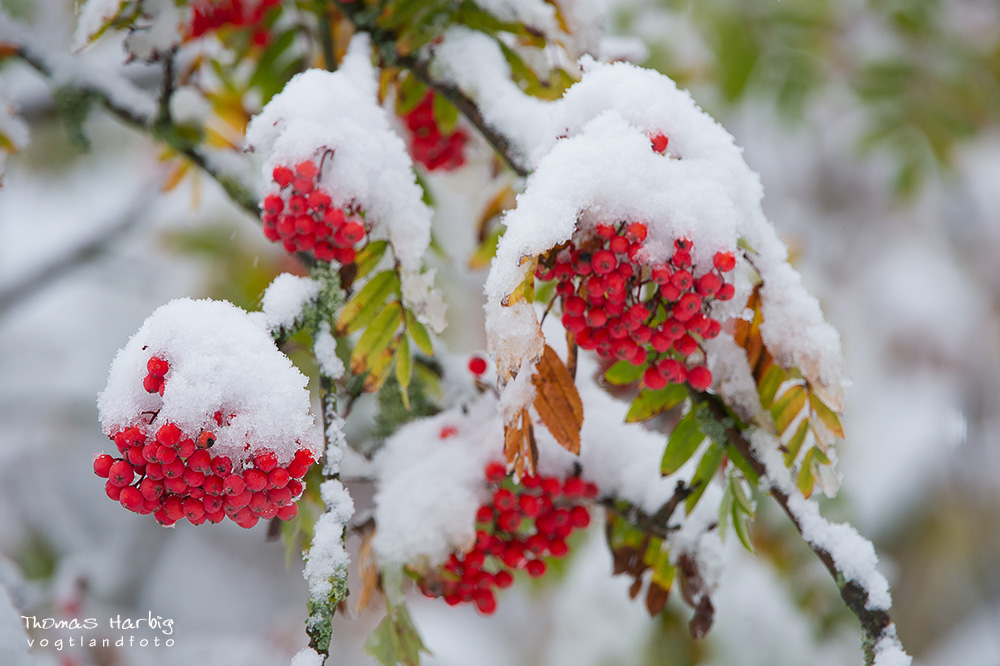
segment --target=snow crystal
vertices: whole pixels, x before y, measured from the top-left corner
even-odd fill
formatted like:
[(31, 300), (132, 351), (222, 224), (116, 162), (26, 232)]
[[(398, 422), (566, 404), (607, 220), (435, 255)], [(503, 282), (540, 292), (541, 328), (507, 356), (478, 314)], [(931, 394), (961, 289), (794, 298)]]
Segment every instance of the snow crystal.
[(305, 647), (296, 654), (291, 661), (290, 666), (323, 666), (324, 662), (324, 657), (319, 654), (310, 647)]
[(316, 298), (320, 290), (320, 284), (310, 278), (297, 276), (287, 273), (282, 273), (276, 277), (267, 288), (262, 298), (262, 308), (266, 325), (271, 332), (275, 332), (283, 328), (292, 330), (296, 321), (300, 319), (304, 307)]
[[(147, 427), (149, 416), (155, 414), (152, 428), (171, 421), (189, 434), (211, 429), (217, 437), (214, 448), (237, 462), (262, 449), (273, 450), (282, 465), (287, 463), (298, 448), (308, 448), (318, 456), (319, 448), (314, 443), (306, 379), (276, 347), (270, 336), (246, 312), (225, 301), (177, 299), (157, 309), (116, 356), (110, 368), (108, 383), (97, 402), (105, 434), (130, 426)], [(155, 354), (169, 362), (164, 395), (146, 393), (142, 386), (148, 359)], [(214, 416), (218, 410), (228, 421), (220, 428)]]
[[(645, 243), (650, 263), (668, 259), (674, 238), (687, 237), (694, 241), (693, 260), (695, 276), (709, 269), (716, 251), (735, 251), (740, 238), (750, 243), (752, 264), (764, 279), (762, 337), (779, 362), (797, 365), (834, 408), (839, 407), (845, 379), (838, 333), (824, 321), (818, 302), (803, 289), (799, 275), (787, 264), (787, 252), (761, 210), (762, 189), (757, 175), (749, 169), (731, 135), (696, 105), (689, 95), (662, 74), (623, 63), (603, 64), (583, 58), (584, 77), (561, 98), (530, 118), (535, 141), (530, 151), (535, 168), (513, 210), (505, 215), (506, 232), (502, 238), (486, 284), (488, 340), (501, 372), (517, 368), (523, 359), (535, 357), (542, 342), (531, 310), (503, 307), (502, 303), (530, 273), (531, 263), (523, 261), (570, 239), (578, 228), (623, 220), (645, 221), (650, 232)], [(736, 350), (720, 343), (709, 347), (726, 355), (726, 360), (707, 359), (741, 415), (750, 416), (762, 411), (755, 391), (749, 391), (748, 373)], [(748, 276), (735, 274), (735, 299), (713, 303), (712, 316), (722, 321), (738, 315), (752, 288)], [(649, 136), (662, 132), (670, 139), (666, 156), (650, 150)]]
[(335, 72), (314, 69), (295, 75), (251, 122), (247, 130), (247, 147), (263, 157), (263, 178), (268, 183), (275, 165), (292, 165), (304, 159), (313, 159), (322, 164), (320, 181), (330, 194), (335, 206), (360, 205), (375, 237), (387, 235), (399, 264), (406, 301), (425, 319), (423, 307), (433, 311), (434, 328), (442, 324), (440, 299), (434, 299), (425, 276), (420, 275), (421, 259), (430, 241), (431, 211), (422, 200), (422, 191), (416, 181), (404, 141), (392, 129), (386, 111), (378, 104), (376, 75), (370, 59), (370, 45), (367, 35), (359, 34), (354, 37), (339, 69)]
[(336, 339), (332, 334), (330, 327), (327, 322), (322, 322), (316, 335), (313, 347), (313, 352), (322, 374), (333, 380), (339, 379), (344, 375), (345, 369), (343, 362), (337, 354), (336, 345)]
[(333, 590), (332, 579), (346, 579), (350, 558), (344, 547), (343, 541), (346, 525), (354, 513), (354, 504), (348, 492), (338, 480), (327, 480), (320, 487), (321, 495), (328, 510), (315, 522), (314, 535), (306, 559), (303, 575), (307, 581), (311, 598), (318, 602), (326, 602)]

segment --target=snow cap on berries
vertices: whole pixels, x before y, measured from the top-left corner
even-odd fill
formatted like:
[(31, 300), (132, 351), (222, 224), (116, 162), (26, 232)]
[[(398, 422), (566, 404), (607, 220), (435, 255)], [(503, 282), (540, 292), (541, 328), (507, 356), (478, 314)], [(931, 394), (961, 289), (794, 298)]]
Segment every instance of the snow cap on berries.
[[(269, 334), (246, 312), (225, 301), (177, 299), (156, 309), (115, 357), (110, 369), (107, 387), (98, 397), (99, 416), (105, 433), (110, 434), (131, 426), (144, 427), (155, 414), (155, 426), (172, 423), (188, 434), (208, 430), (216, 434), (212, 454), (229, 456), (234, 462), (247, 460), (262, 449), (274, 452), (280, 465), (288, 464), (298, 449), (307, 448), (318, 458), (319, 449), (315, 443), (307, 380), (277, 348)], [(142, 389), (149, 359), (154, 356), (167, 362), (169, 367), (164, 378), (162, 395)]]
[[(678, 238), (693, 242), (688, 270), (695, 281), (713, 269), (717, 252), (740, 254), (736, 246), (741, 239), (754, 249), (754, 267), (763, 277), (762, 306), (766, 325), (760, 330), (769, 349), (782, 363), (799, 367), (810, 381), (829, 390), (834, 405), (846, 379), (838, 334), (824, 320), (816, 300), (803, 289), (797, 273), (787, 264), (787, 252), (761, 210), (762, 189), (758, 177), (746, 164), (731, 135), (706, 114), (666, 76), (623, 63), (602, 64), (584, 58), (584, 77), (549, 107), (550, 137), (536, 146), (532, 161), (536, 166), (516, 207), (505, 215), (506, 228), (486, 283), (488, 340), (501, 378), (515, 373), (524, 361), (533, 362), (541, 352), (542, 339), (534, 306), (524, 300), (504, 305), (535, 267), (527, 258), (543, 255), (555, 247), (603, 225), (643, 222), (649, 232), (638, 252), (628, 256), (635, 263), (657, 265), (669, 259)], [(720, 321), (738, 316), (750, 292), (751, 283), (739, 269), (733, 275), (732, 292), (712, 304), (708, 315)], [(755, 394), (739, 396), (751, 413), (761, 410)], [(651, 141), (663, 133), (667, 144)]]
[[(314, 69), (295, 75), (251, 122), (247, 130), (247, 147), (262, 157), (262, 172), (266, 183), (271, 181), (275, 167), (294, 165), (309, 159), (319, 167), (318, 184), (330, 195), (333, 208), (346, 209), (353, 206), (362, 210), (373, 237), (387, 237), (401, 268), (405, 300), (423, 317), (426, 310), (439, 307), (440, 299), (420, 273), (422, 257), (430, 241), (431, 211), (423, 201), (423, 194), (415, 179), (405, 143), (392, 129), (387, 113), (378, 103), (376, 74), (371, 62), (369, 38), (361, 33), (352, 39), (347, 55), (336, 72)], [(426, 316), (427, 323), (437, 330), (443, 329), (443, 316), (436, 312)]]

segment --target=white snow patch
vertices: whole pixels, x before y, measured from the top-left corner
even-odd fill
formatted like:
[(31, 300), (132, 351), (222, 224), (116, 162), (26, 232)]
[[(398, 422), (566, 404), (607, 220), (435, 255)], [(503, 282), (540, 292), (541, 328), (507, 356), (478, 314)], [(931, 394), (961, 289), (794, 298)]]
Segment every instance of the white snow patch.
[(300, 319), (304, 307), (316, 298), (320, 290), (320, 284), (310, 278), (297, 276), (287, 273), (282, 273), (276, 277), (266, 289), (262, 298), (262, 310), (267, 328), (272, 332), (278, 331), (282, 328), (290, 329), (294, 327), (296, 320)]
[(347, 523), (354, 514), (354, 502), (339, 480), (328, 480), (321, 485), (320, 492), (328, 510), (315, 522), (313, 539), (307, 555), (303, 575), (307, 581), (311, 598), (316, 602), (326, 603), (333, 589), (332, 579), (346, 580), (350, 557), (344, 547), (343, 539)]
[[(177, 299), (158, 308), (117, 354), (110, 368), (107, 386), (98, 398), (99, 416), (106, 435), (131, 425), (152, 430), (167, 422), (176, 424), (191, 437), (205, 429), (216, 433), (215, 449), (231, 457), (236, 465), (264, 448), (273, 451), (282, 465), (287, 463), (299, 448), (308, 448), (318, 457), (319, 450), (314, 441), (307, 380), (276, 347), (269, 334), (244, 311), (225, 301)], [(163, 396), (147, 393), (142, 385), (148, 359), (155, 355), (170, 363)], [(218, 410), (228, 421), (220, 427), (214, 417)], [(157, 414), (152, 424), (147, 423), (150, 414)]]

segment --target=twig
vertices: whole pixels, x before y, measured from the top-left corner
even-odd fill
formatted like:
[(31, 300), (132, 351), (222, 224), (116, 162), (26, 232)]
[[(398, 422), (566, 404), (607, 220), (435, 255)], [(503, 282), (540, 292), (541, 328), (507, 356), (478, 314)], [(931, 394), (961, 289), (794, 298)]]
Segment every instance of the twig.
[(422, 81), (451, 102), (478, 131), (517, 175), (524, 177), (530, 173), (529, 169), (522, 165), (514, 158), (507, 138), (487, 125), (475, 102), (455, 86), (435, 80), (430, 74), (428, 62), (409, 55), (400, 55), (395, 48), (396, 36), (390, 32), (379, 28), (368, 16), (363, 4), (354, 2), (346, 3), (341, 0), (328, 0), (338, 7), (357, 29), (370, 34), (374, 43), (378, 46), (377, 53), (386, 65), (406, 68)]
[(149, 188), (144, 188), (126, 210), (112, 223), (105, 226), (90, 238), (26, 275), (0, 291), (0, 318), (6, 314), (18, 304), (68, 273), (100, 256), (108, 247), (142, 219), (142, 213), (149, 198)]
[[(241, 181), (237, 175), (225, 172), (220, 166), (212, 163), (210, 154), (180, 136), (171, 123), (162, 123), (163, 104), (169, 105), (169, 93), (173, 82), (165, 79), (159, 103), (144, 92), (139, 90), (126, 78), (109, 81), (107, 71), (96, 72), (86, 67), (71, 55), (45, 51), (37, 46), (45, 41), (36, 38), (28, 27), (15, 23), (0, 10), (0, 39), (13, 50), (7, 55), (19, 58), (39, 72), (56, 87), (67, 87), (94, 99), (124, 123), (138, 129), (183, 155), (217, 181), (235, 203), (256, 218), (259, 214), (257, 201), (251, 187)], [(172, 79), (172, 58), (167, 58), (166, 79)]]

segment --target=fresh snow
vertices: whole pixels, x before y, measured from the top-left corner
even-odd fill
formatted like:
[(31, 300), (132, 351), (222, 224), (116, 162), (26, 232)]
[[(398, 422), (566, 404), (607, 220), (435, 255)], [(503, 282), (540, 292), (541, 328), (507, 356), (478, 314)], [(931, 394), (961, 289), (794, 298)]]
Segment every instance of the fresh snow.
[(430, 241), (431, 209), (422, 201), (422, 191), (416, 181), (404, 141), (393, 130), (386, 112), (378, 103), (378, 85), (368, 36), (362, 33), (353, 37), (346, 56), (336, 72), (313, 69), (296, 75), (251, 122), (247, 130), (247, 148), (261, 156), (263, 182), (270, 182), (273, 168), (278, 165), (292, 165), (309, 158), (322, 164), (320, 182), (338, 207), (361, 206), (374, 237), (388, 237), (399, 265), (405, 303), (438, 332), (444, 328), (443, 303), (438, 294), (430, 288), (430, 276), (421, 273), (421, 261)]
[(314, 533), (309, 550), (305, 557), (306, 561), (303, 574), (308, 584), (310, 597), (315, 603), (326, 603), (333, 589), (332, 579), (346, 580), (350, 557), (344, 547), (343, 539), (346, 526), (354, 512), (354, 504), (348, 492), (338, 480), (327, 480), (320, 487), (320, 494), (328, 510), (317, 519), (314, 528)]
[[(662, 74), (623, 63), (605, 64), (583, 58), (584, 78), (540, 113), (519, 119), (541, 138), (531, 150), (534, 169), (514, 209), (505, 214), (506, 233), (501, 240), (486, 285), (488, 338), (502, 376), (516, 372), (524, 359), (536, 359), (543, 343), (533, 310), (526, 305), (502, 306), (502, 301), (530, 274), (531, 264), (523, 261), (570, 239), (578, 230), (623, 220), (646, 222), (650, 233), (645, 243), (649, 262), (667, 260), (674, 239), (685, 236), (694, 242), (693, 260), (695, 276), (710, 269), (714, 253), (735, 250), (740, 239), (752, 246), (748, 258), (764, 280), (762, 338), (780, 363), (798, 366), (833, 407), (841, 407), (845, 377), (838, 333), (824, 319), (817, 301), (805, 291), (798, 274), (787, 264), (787, 252), (760, 208), (763, 192), (757, 175), (749, 169), (731, 135), (696, 105), (689, 95)], [(746, 361), (738, 359), (739, 350), (718, 344), (709, 347), (725, 354), (726, 360), (707, 359), (739, 412), (753, 416), (761, 411), (755, 392), (749, 391)], [(731, 301), (714, 303), (712, 315), (722, 321), (738, 316), (753, 286), (747, 274), (735, 273), (736, 297)], [(666, 156), (651, 151), (648, 137), (663, 132), (670, 140)]]
[[(308, 448), (318, 457), (306, 379), (276, 347), (269, 334), (248, 313), (225, 301), (178, 299), (158, 308), (117, 354), (111, 366), (107, 386), (98, 399), (99, 416), (106, 435), (129, 426), (146, 427), (148, 414), (157, 413), (154, 428), (171, 421), (193, 437), (204, 428), (215, 433), (217, 438), (213, 449), (231, 457), (235, 464), (263, 449), (272, 450), (285, 465), (299, 448)], [(142, 387), (148, 359), (155, 354), (170, 363), (164, 395), (148, 394)], [(219, 427), (213, 415), (220, 410), (229, 423)]]
[(303, 309), (306, 305), (315, 300), (320, 290), (320, 284), (310, 278), (298, 276), (287, 273), (282, 273), (276, 277), (267, 288), (262, 298), (262, 310), (266, 327), (271, 333), (276, 332), (283, 328), (292, 330), (297, 320), (301, 320)]

